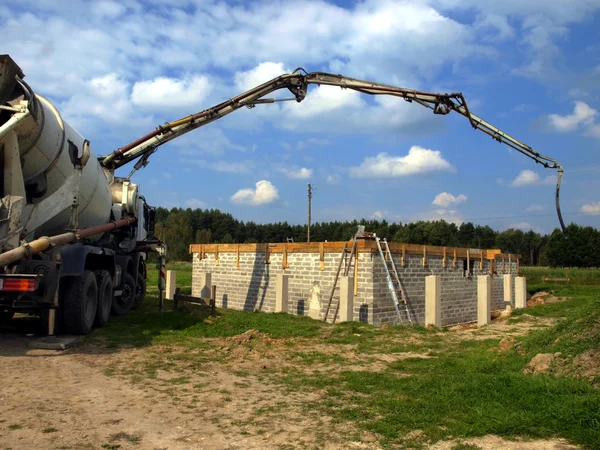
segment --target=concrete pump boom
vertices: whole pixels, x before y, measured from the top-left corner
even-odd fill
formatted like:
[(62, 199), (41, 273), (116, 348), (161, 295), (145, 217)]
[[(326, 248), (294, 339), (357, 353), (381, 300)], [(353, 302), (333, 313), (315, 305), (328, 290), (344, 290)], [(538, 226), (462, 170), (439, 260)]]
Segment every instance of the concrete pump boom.
[[(507, 145), (547, 168), (557, 169), (556, 200), (556, 208), (561, 229), (565, 234), (565, 227), (562, 217), (559, 200), (561, 183), (564, 170), (555, 160), (539, 153), (530, 147), (502, 131), (469, 111), (466, 101), (462, 93), (441, 94), (424, 92), (321, 72), (308, 73), (300, 68), (289, 74), (284, 74), (224, 102), (200, 112), (172, 122), (165, 123), (152, 132), (100, 159), (100, 163), (106, 168), (115, 169), (139, 158), (134, 171), (146, 165), (149, 157), (159, 146), (186, 133), (219, 119), (244, 106), (251, 108), (258, 104), (293, 100), (300, 102), (305, 99), (309, 84), (337, 86), (343, 89), (351, 89), (368, 95), (388, 95), (402, 98), (409, 102), (415, 102), (433, 110), (434, 114), (446, 115), (454, 111), (468, 119), (472, 127), (487, 134), (497, 141)], [(288, 89), (295, 97), (287, 99), (263, 98), (267, 95), (281, 89)]]

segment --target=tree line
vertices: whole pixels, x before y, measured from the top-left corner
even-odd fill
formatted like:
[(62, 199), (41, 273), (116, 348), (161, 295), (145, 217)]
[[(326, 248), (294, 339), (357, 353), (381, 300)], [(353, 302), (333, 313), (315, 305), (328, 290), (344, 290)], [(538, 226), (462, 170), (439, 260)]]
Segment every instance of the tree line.
[[(584, 227), (572, 223), (567, 228), (567, 239), (558, 228), (548, 235), (542, 235), (533, 231), (526, 232), (516, 229), (497, 231), (488, 226), (477, 225), (467, 221), (458, 226), (443, 220), (402, 223), (390, 223), (385, 220), (363, 220), (319, 222), (311, 224), (311, 241), (342, 241), (351, 239), (359, 225), (364, 225), (366, 230), (392, 242), (486, 249), (497, 248), (508, 253), (520, 254), (522, 265), (566, 267), (600, 267), (600, 231), (592, 227)], [(167, 242), (169, 260), (190, 260), (189, 243), (248, 243), (285, 242), (290, 238), (297, 242), (307, 242), (307, 225), (294, 225), (284, 222), (261, 224), (241, 221), (217, 209), (168, 209), (159, 206), (156, 210), (156, 237)]]

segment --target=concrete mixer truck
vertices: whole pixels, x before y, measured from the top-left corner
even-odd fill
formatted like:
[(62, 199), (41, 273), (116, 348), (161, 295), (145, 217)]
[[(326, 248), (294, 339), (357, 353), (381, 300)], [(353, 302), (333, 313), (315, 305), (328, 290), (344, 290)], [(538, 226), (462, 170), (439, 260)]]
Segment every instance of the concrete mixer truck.
[[(289, 74), (284, 74), (212, 107), (178, 120), (160, 125), (152, 132), (104, 156), (96, 158), (90, 143), (67, 124), (53, 105), (29, 87), (20, 68), (8, 55), (0, 55), (0, 158), (3, 164), (3, 178), (0, 189), (0, 316), (9, 317), (16, 311), (38, 314), (47, 319), (49, 334), (53, 334), (56, 323), (67, 333), (88, 334), (94, 325), (101, 326), (114, 314), (124, 314), (141, 303), (145, 293), (146, 253), (152, 250), (162, 253), (160, 266), (164, 266), (164, 245), (152, 238), (153, 212), (130, 179), (132, 174), (148, 164), (150, 156), (162, 145), (186, 133), (206, 125), (244, 107), (253, 108), (258, 105), (289, 101), (302, 102), (306, 97), (309, 85), (335, 86), (364, 94), (393, 96), (431, 109), (434, 114), (445, 115), (454, 112), (466, 118), (473, 128), (512, 148), (546, 168), (557, 170), (556, 206), (560, 227), (565, 230), (560, 210), (559, 195), (563, 169), (555, 160), (543, 155), (472, 113), (462, 93), (430, 93), (322, 72), (307, 72), (300, 68)], [(115, 170), (134, 161), (135, 165), (128, 177), (115, 177)], [(280, 90), (291, 93), (290, 98), (270, 98), (265, 96)]]

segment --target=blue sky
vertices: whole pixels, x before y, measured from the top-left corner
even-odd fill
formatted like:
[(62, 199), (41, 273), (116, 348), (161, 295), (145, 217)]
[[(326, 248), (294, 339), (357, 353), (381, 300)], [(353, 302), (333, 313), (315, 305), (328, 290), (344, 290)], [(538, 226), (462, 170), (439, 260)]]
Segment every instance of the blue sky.
[[(561, 198), (566, 221), (600, 227), (600, 0), (506, 0), (499, 2), (472, 0), (368, 0), (360, 2), (288, 1), (267, 2), (145, 1), (22, 0), (10, 6), (0, 5), (0, 27), (5, 51), (23, 68), (30, 86), (56, 103), (64, 118), (91, 141), (96, 154), (104, 155), (148, 132), (160, 124), (204, 109), (300, 65), (309, 71), (327, 71), (432, 92), (463, 92), (473, 112), (545, 155), (555, 158), (566, 168)], [(376, 218), (405, 222), (422, 219), (470, 220), (499, 229), (511, 227), (549, 232), (558, 225), (554, 210), (554, 174), (472, 128), (461, 115), (435, 116), (423, 107), (392, 98), (374, 98), (334, 88), (312, 87), (304, 103), (259, 106), (239, 111), (162, 147), (151, 159), (150, 165), (133, 176), (151, 205), (218, 208), (244, 220), (302, 223), (306, 220), (306, 184), (314, 184), (313, 217), (317, 221)]]

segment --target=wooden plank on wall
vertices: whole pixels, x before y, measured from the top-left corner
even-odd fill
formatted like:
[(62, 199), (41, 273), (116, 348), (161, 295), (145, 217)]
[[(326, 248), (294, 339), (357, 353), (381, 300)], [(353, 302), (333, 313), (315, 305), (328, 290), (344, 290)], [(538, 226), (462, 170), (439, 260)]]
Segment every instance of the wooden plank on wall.
[(445, 268), (447, 267), (447, 251), (446, 247), (444, 247), (443, 254), (442, 267)]
[(237, 247), (236, 258), (236, 267), (239, 271), (240, 267), (240, 254), (239, 243)]
[(456, 269), (457, 265), (457, 250), (455, 247), (453, 250), (453, 268)]
[(219, 245), (216, 245), (215, 248), (215, 265), (219, 266)]
[(325, 251), (324, 250), (324, 243), (320, 243), (319, 251), (320, 255), (320, 270), (323, 271), (325, 270), (324, 255)]

